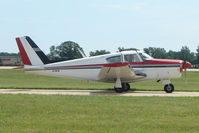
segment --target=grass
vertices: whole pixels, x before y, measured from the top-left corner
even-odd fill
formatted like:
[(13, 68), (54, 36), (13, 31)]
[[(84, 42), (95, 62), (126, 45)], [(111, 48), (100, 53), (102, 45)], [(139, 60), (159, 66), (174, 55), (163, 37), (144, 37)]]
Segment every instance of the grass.
[[(28, 89), (100, 89), (104, 90), (109, 89), (113, 89), (114, 84), (110, 83), (106, 83), (94, 82), (90, 81), (89, 84), (87, 81), (81, 80), (62, 78), (43, 76), (37, 75), (27, 74), (22, 70), (0, 70), (0, 88), (4, 88), (4, 89), (8, 88), (10, 89), (14, 88), (23, 89), (23, 88)], [(199, 72), (188, 72), (188, 79), (186, 82), (183, 75), (181, 78), (176, 79), (172, 79), (172, 83), (174, 84), (175, 88), (175, 90), (180, 91), (199, 91)], [(144, 82), (141, 82), (131, 83), (131, 88), (134, 90), (163, 90), (163, 85), (154, 81), (148, 81)]]
[[(50, 95), (0, 95), (0, 133), (44, 133), (74, 133), (100, 132), (121, 133), (160, 133), (164, 132), (181, 133), (197, 133), (199, 130), (199, 125), (198, 121), (199, 117), (199, 106), (198, 97), (132, 97), (102, 96), (72, 96)], [(51, 89), (112, 89), (113, 84), (83, 81), (79, 80), (51, 77), (27, 74), (20, 70), (0, 70), (0, 88)], [(175, 86), (177, 91), (199, 91), (199, 72), (188, 72), (188, 79), (186, 83), (183, 76), (182, 78), (171, 80)], [(134, 90), (162, 90), (163, 86), (161, 83), (158, 83), (154, 82), (148, 82), (132, 83), (131, 85)]]
[(130, 132), (139, 133), (162, 133), (166, 132), (179, 133), (197, 133), (199, 130), (199, 125), (198, 121), (199, 117), (199, 106), (198, 97), (193, 98), (191, 97), (182, 97), (178, 98), (168, 97), (128, 97), (106, 96), (67, 96), (51, 95), (47, 96), (37, 95), (0, 95), (0, 132), (5, 133), (46, 133), (85, 133), (89, 132), (112, 133), (132, 133)]

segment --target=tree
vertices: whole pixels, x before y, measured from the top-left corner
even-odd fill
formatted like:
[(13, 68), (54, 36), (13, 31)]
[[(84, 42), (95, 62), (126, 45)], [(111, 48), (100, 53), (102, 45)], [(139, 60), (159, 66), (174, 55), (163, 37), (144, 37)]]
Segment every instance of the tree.
[(4, 52), (0, 52), (0, 56), (18, 56), (20, 54), (16, 53), (10, 53)]
[(89, 54), (91, 55), (89, 56), (95, 56), (99, 55), (110, 54), (110, 52), (105, 50), (97, 50), (93, 52), (92, 50)]
[(197, 57), (195, 53), (191, 52), (191, 58), (190, 62), (193, 64), (197, 64)]
[(124, 51), (135, 50), (139, 50), (135, 48), (130, 48), (118, 47), (119, 52)]
[(147, 48), (144, 48), (144, 51), (148, 54), (155, 58), (159, 58), (164, 59), (167, 57), (167, 53), (165, 49), (164, 48), (160, 48), (151, 47)]
[(176, 51), (169, 50), (169, 52), (167, 52), (167, 58), (170, 59), (180, 59), (180, 52)]
[(186, 58), (186, 60), (189, 60), (190, 56), (190, 51), (188, 47), (186, 46), (182, 46), (180, 53), (180, 59), (183, 60)]
[(180, 54), (180, 58), (181, 60), (185, 60), (185, 59), (193, 64), (196, 64), (196, 60), (197, 60), (195, 55), (192, 51), (191, 53), (189, 49), (187, 46), (183, 46), (181, 49)]
[(197, 54), (196, 52), (197, 60), (197, 64), (199, 64), (199, 45), (197, 49), (196, 48)]
[(67, 41), (62, 43), (58, 46), (56, 48), (55, 46), (51, 46), (50, 49), (50, 53), (48, 55), (49, 59), (55, 61), (59, 61), (70, 60), (75, 59), (82, 58), (82, 53), (81, 55), (80, 50), (83, 54), (84, 53), (83, 49), (79, 46), (80, 45), (76, 43), (71, 41)]
[(55, 46), (51, 46), (50, 49), (50, 53), (47, 55), (50, 60), (50, 61), (54, 62), (57, 61), (61, 61), (60, 56), (59, 58), (58, 53)]

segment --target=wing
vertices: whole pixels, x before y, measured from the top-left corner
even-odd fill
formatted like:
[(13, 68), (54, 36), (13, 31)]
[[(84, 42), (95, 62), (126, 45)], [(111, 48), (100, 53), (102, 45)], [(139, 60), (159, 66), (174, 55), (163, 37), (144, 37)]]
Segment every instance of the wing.
[(135, 72), (132, 67), (131, 69), (129, 65), (124, 65), (126, 66), (121, 66), (111, 67), (107, 66), (106, 68), (106, 66), (102, 68), (98, 76), (98, 80), (100, 81), (109, 82), (115, 82), (118, 78), (123, 82), (131, 82), (136, 79), (140, 79), (146, 77), (146, 74), (139, 72)]

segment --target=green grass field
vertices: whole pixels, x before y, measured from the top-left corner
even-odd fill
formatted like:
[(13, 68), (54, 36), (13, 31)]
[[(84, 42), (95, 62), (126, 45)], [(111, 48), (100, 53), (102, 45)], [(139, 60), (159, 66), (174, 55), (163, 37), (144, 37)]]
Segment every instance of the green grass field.
[[(16, 95), (4, 95), (0, 94), (0, 133), (81, 133), (85, 133), (89, 132), (94, 133), (102, 132), (119, 133), (165, 133), (169, 132), (176, 133), (197, 133), (199, 130), (199, 97), (129, 97), (107, 96), (73, 96), (51, 95), (24, 95), (20, 94)], [(27, 74), (20, 70), (0, 70), (0, 88), (4, 88), (49, 89), (113, 89), (113, 84), (90, 82), (78, 80), (52, 77)], [(172, 81), (178, 91), (199, 91), (199, 72), (188, 72), (188, 79), (186, 83), (183, 77), (173, 80)], [(163, 90), (163, 85), (160, 83), (150, 82), (131, 83), (133, 90)]]
[(199, 98), (185, 97), (176, 98), (170, 97), (128, 97), (106, 96), (68, 96), (50, 95), (46, 96), (38, 95), (0, 95), (0, 132), (3, 133), (85, 133), (89, 132), (94, 133), (132, 133), (194, 133), (198, 133), (199, 129)]
[[(39, 89), (102, 89), (104, 90), (109, 89), (113, 89), (114, 84), (109, 83), (91, 82), (90, 80), (89, 84), (87, 81), (82, 80), (68, 79), (64, 78), (60, 78), (45, 76), (41, 76), (37, 75), (27, 74), (22, 70), (0, 70), (0, 88), (12, 88)], [(199, 72), (188, 72), (188, 79), (186, 82), (183, 75), (181, 78), (176, 79), (172, 79), (172, 83), (174, 84), (175, 88), (175, 90), (180, 91), (199, 91)], [(130, 87), (134, 90), (163, 90), (163, 85), (154, 81), (148, 81), (146, 82), (142, 82), (132, 83)]]

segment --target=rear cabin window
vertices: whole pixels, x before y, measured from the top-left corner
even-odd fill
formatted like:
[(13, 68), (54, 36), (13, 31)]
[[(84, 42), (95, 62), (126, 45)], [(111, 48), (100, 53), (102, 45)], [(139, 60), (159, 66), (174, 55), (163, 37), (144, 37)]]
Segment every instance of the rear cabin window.
[(121, 56), (113, 56), (115, 57), (110, 57), (106, 59), (108, 63), (116, 63), (121, 62)]
[(127, 54), (129, 55), (124, 55), (124, 61), (127, 62), (140, 62), (140, 60), (138, 56), (136, 55), (138, 54)]

